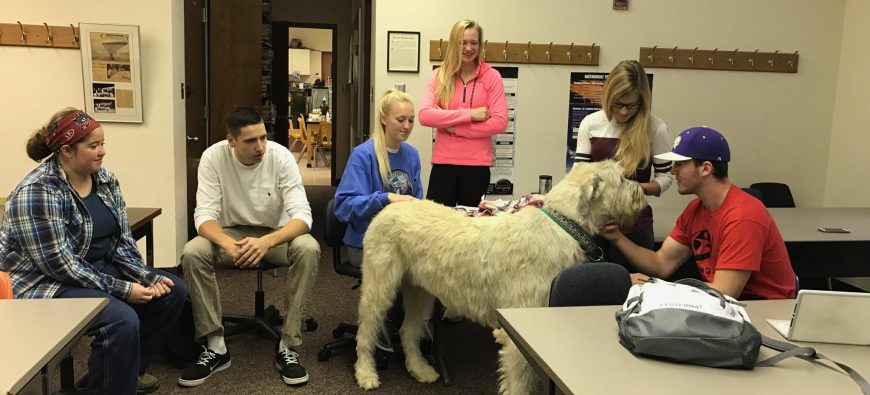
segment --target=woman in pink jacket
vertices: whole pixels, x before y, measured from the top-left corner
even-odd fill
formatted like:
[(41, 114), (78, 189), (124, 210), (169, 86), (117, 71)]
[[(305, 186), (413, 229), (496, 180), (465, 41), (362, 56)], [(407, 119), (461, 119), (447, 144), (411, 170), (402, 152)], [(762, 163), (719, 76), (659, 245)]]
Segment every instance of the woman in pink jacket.
[(432, 168), (429, 179), (427, 199), (452, 207), (456, 205), (477, 206), (488, 187), (493, 157), (493, 147), (492, 136), (504, 132), (507, 126), (507, 110), (503, 82), (500, 74), (480, 58), (480, 44), (483, 39), (483, 29), (473, 20), (464, 19), (457, 22), (452, 28), (442, 66), (434, 71), (421, 104), (418, 118), (421, 125), (436, 128), (436, 134), (432, 157)]

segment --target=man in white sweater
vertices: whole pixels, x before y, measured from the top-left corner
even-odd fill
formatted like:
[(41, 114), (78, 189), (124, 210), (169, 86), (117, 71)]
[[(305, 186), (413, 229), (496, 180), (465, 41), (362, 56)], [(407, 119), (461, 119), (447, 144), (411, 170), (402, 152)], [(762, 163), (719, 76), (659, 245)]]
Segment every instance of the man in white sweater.
[(235, 108), (226, 115), (227, 140), (211, 145), (202, 155), (198, 170), (197, 203), (193, 217), (199, 235), (185, 245), (181, 260), (192, 303), (196, 339), (205, 339), (206, 345), (196, 364), (184, 371), (178, 381), (181, 386), (195, 386), (201, 384), (212, 374), (230, 367), (231, 360), (224, 340), (220, 299), (215, 273), (217, 269), (240, 268), (256, 268), (262, 260), (278, 266), (289, 266), (284, 304), (285, 319), (274, 363), (286, 385), (307, 383), (309, 377), (293, 347), (301, 346), (301, 326), (305, 305), (316, 279), (320, 255), (319, 243), (310, 235), (312, 216), (296, 161), (287, 148), (266, 139), (266, 131), (262, 118), (252, 108)]

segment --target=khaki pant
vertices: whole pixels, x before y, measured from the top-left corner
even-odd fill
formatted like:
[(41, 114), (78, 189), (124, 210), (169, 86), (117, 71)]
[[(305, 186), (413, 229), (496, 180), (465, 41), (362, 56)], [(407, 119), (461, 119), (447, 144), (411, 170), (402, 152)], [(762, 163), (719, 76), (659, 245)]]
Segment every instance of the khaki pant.
[[(236, 267), (224, 250), (203, 237), (197, 236), (184, 245), (181, 259), (192, 305), (196, 339), (213, 334), (223, 335), (223, 327), (221, 321), (222, 313), (215, 271), (219, 269), (228, 269)], [(304, 311), (307, 306), (317, 275), (320, 258), (320, 244), (309, 234), (304, 234), (287, 243), (269, 249), (263, 260), (275, 266), (289, 267), (286, 276), (287, 280), (283, 312), (285, 316), (282, 332), (282, 340), (289, 346), (298, 346), (302, 344), (301, 327)], [(224, 232), (236, 241), (247, 237), (260, 237), (275, 230), (269, 228), (248, 226), (222, 228)]]

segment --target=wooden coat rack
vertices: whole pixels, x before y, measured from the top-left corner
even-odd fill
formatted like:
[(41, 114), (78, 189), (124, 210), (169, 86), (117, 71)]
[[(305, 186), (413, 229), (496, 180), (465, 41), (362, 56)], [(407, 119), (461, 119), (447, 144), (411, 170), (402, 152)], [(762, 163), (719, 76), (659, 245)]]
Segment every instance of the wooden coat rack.
[(694, 69), (709, 70), (744, 71), (790, 73), (797, 73), (799, 56), (797, 51), (790, 53), (783, 53), (778, 50), (774, 52), (742, 51), (738, 49), (730, 50), (721, 50), (717, 48), (712, 50), (693, 48), (695, 49), (667, 48), (655, 46), (653, 47), (641, 47), (639, 53), (639, 61), (644, 67)]
[(80, 44), (79, 29), (71, 24), (67, 26), (51, 26), (46, 23), (39, 25), (20, 24), (20, 21), (15, 23), (0, 23), (0, 45), (19, 46), (46, 47), (59, 48), (80, 49)]
[[(598, 65), (600, 48), (594, 42), (592, 45), (558, 44), (549, 43), (545, 44), (539, 44), (530, 42), (522, 43), (501, 42), (486, 40), (481, 44), (480, 50), (481, 56), (486, 62), (493, 63), (551, 64), (556, 65)], [(448, 40), (430, 40), (429, 47), (429, 61), (442, 61), (447, 49)]]

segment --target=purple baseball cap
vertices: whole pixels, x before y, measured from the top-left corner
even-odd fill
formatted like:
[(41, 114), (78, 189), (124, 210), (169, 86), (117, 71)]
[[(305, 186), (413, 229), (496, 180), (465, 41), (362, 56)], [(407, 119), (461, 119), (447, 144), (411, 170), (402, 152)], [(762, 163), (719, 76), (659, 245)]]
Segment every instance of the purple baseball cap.
[(672, 152), (656, 155), (655, 158), (664, 160), (675, 161), (683, 161), (693, 159), (728, 162), (730, 161), (730, 150), (727, 142), (723, 135), (714, 129), (707, 127), (694, 127), (683, 131), (674, 141)]

